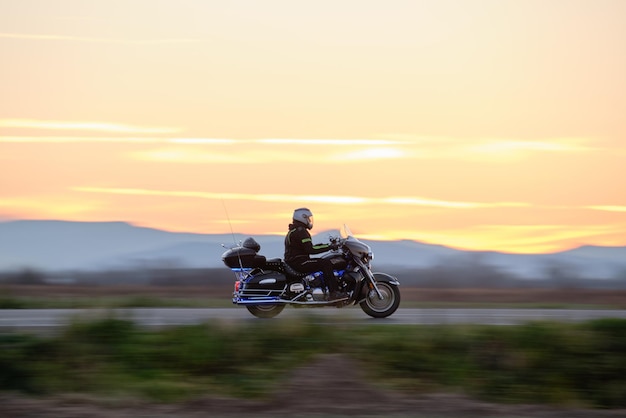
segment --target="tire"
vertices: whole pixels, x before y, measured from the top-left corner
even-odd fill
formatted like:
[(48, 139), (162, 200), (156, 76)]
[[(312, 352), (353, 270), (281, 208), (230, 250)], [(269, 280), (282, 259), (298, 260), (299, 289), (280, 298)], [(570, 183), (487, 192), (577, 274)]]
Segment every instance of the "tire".
[(389, 316), (395, 312), (399, 306), (400, 302), (400, 292), (398, 286), (390, 284), (386, 282), (375, 282), (378, 288), (383, 296), (383, 300), (379, 299), (375, 290), (370, 290), (367, 295), (364, 301), (360, 303), (360, 306), (365, 313), (370, 316), (376, 318), (384, 318)]
[(259, 318), (272, 318), (278, 315), (284, 309), (285, 305), (247, 305), (246, 307), (251, 314)]

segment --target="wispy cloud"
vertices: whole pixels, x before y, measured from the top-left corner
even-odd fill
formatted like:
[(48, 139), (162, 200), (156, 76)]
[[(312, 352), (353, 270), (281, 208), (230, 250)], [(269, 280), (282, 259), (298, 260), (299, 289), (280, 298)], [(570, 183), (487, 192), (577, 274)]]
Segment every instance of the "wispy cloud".
[[(161, 163), (207, 164), (209, 163), (222, 164), (244, 164), (252, 162), (269, 162), (264, 158), (260, 158), (259, 153), (254, 154), (248, 151), (238, 152), (229, 152), (213, 150), (200, 150), (181, 147), (164, 147), (159, 148), (126, 153), (127, 157), (134, 160)], [(270, 161), (273, 162), (278, 159), (282, 160), (290, 158), (284, 153), (275, 155)]]
[[(177, 138), (137, 136), (0, 136), (0, 143), (37, 143), (48, 144), (79, 143), (109, 143), (156, 144), (160, 146), (127, 152), (125, 156), (131, 159), (159, 163), (204, 164), (208, 163), (237, 164), (264, 164), (280, 162), (293, 162), (302, 157), (302, 148), (315, 144), (319, 145), (315, 152), (317, 163), (353, 163), (385, 159), (397, 159), (409, 157), (404, 149), (378, 146), (380, 140), (335, 140), (331, 139), (314, 141), (294, 139), (276, 140), (254, 139), (204, 138)], [(28, 123), (23, 121), (5, 120), (0, 122), (0, 127), (26, 127), (44, 129), (89, 129), (113, 132), (140, 133), (145, 132), (166, 133), (169, 128), (144, 128), (113, 124)], [(319, 146), (320, 143), (329, 146)], [(237, 148), (223, 148), (232, 146)]]
[(341, 204), (356, 204), (363, 203), (368, 199), (359, 197), (341, 196), (307, 195), (262, 194), (226, 193), (218, 193), (195, 191), (171, 191), (130, 188), (110, 188), (88, 187), (73, 187), (72, 190), (81, 192), (145, 196), (181, 197), (186, 198), (195, 198), (217, 200), (244, 200), (274, 202), (288, 202), (305, 201), (322, 203)]
[[(373, 205), (388, 205), (428, 207), (448, 209), (512, 208), (523, 208), (538, 207), (556, 209), (589, 209), (622, 212), (626, 212), (626, 206), (573, 206), (569, 207), (557, 206), (539, 206), (524, 202), (477, 202), (434, 199), (422, 197), (410, 196), (370, 197), (359, 196), (270, 194), (226, 193), (219, 193), (200, 191), (161, 190), (137, 188), (111, 188), (80, 186), (71, 189), (80, 192), (110, 194), (146, 196), (155, 196), (193, 198), (225, 200), (243, 200), (277, 202), (299, 202), (304, 201), (342, 205), (349, 204), (360, 205), (364, 204)], [(534, 227), (544, 230), (559, 228), (561, 226), (545, 225), (532, 227), (525, 225), (507, 226), (508, 230), (518, 229), (529, 230)]]
[(332, 159), (336, 161), (342, 161), (346, 162), (355, 161), (389, 159), (396, 159), (405, 157), (406, 153), (400, 148), (378, 147), (376, 148), (371, 148), (361, 149), (356, 151), (334, 155)]
[(112, 137), (108, 136), (0, 136), (0, 142), (11, 143), (88, 143), (111, 142), (122, 143), (126, 142), (131, 143), (161, 144), (200, 145), (227, 145), (240, 143), (239, 141), (231, 139), (209, 138), (178, 138), (156, 137), (146, 137), (140, 136), (134, 137), (116, 136)]
[[(222, 141), (217, 140), (212, 144), (220, 144), (243, 145), (256, 144), (256, 147), (247, 146), (236, 150), (221, 151), (217, 149), (193, 149), (186, 147), (177, 147), (171, 146), (132, 152), (127, 155), (131, 158), (143, 161), (177, 163), (198, 163), (202, 164), (211, 163), (246, 164), (261, 164), (298, 161), (302, 156), (302, 151), (295, 148), (287, 148), (274, 144), (264, 144), (262, 140)], [(358, 150), (337, 153), (328, 148), (320, 148), (315, 151), (315, 163), (351, 163), (384, 159), (397, 159), (406, 157), (404, 150), (385, 147), (363, 148), (359, 146)], [(167, 142), (185, 143), (171, 140)]]
[(178, 144), (202, 145), (211, 144), (234, 144), (238, 142), (237, 140), (224, 138), (172, 138), (167, 140), (167, 142)]
[(574, 143), (579, 141), (567, 140), (533, 141), (505, 140), (491, 140), (466, 147), (468, 150), (479, 153), (492, 154), (513, 154), (523, 152), (574, 152), (587, 151), (591, 148)]
[[(162, 134), (180, 132), (181, 128), (155, 127), (145, 127), (105, 122), (88, 122), (66, 121), (34, 120), (36, 119), (0, 119), (0, 127), (7, 128), (19, 128), (48, 130), (89, 131), (116, 133), (155, 134)], [(41, 141), (45, 141), (44, 137)]]
[[(246, 164), (253, 162), (258, 164), (294, 161), (302, 155), (303, 149), (314, 149), (315, 161), (322, 164), (353, 163), (381, 160), (445, 160), (476, 161), (499, 164), (531, 157), (536, 154), (547, 153), (564, 154), (597, 151), (601, 149), (585, 145), (585, 141), (581, 139), (548, 139), (541, 141), (526, 141), (503, 139), (485, 139), (415, 138), (411, 139), (391, 137), (387, 139), (365, 138), (355, 139), (335, 138), (316, 139), (306, 138), (254, 138), (236, 139), (232, 138), (151, 136), (181, 132), (182, 128), (170, 127), (148, 127), (106, 122), (71, 122), (24, 119), (0, 119), (0, 128), (23, 128), (44, 130), (89, 131), (120, 135), (115, 137), (89, 136), (17, 136), (0, 136), (0, 142), (22, 143), (69, 143), (73, 142), (150, 143), (162, 145), (158, 147), (136, 150), (125, 155), (129, 158), (158, 163), (179, 163), (200, 164), (213, 163)], [(239, 146), (243, 146), (237, 150), (216, 148), (220, 146)]]
[(65, 143), (143, 143), (147, 144), (152, 143), (160, 143), (167, 142), (167, 139), (159, 138), (137, 137), (94, 137), (72, 136), (48, 136), (44, 137), (26, 136), (0, 136), (0, 143), (38, 143), (42, 144)]
[(581, 138), (548, 138), (533, 140), (522, 140), (510, 138), (468, 138), (434, 137), (403, 135), (386, 135), (388, 139), (412, 149), (414, 158), (433, 159), (472, 160), (502, 162), (523, 158), (539, 153), (570, 153), (596, 151), (600, 149), (589, 145), (591, 139)]
[(536, 154), (547, 153), (575, 153), (592, 151), (597, 149), (579, 144), (581, 140), (571, 140), (549, 139), (541, 141), (530, 141), (508, 140), (504, 139), (502, 140), (480, 140), (463, 143), (455, 143), (443, 145), (440, 147), (426, 148), (424, 156), (432, 155), (430, 156), (446, 159), (475, 160), (480, 161), (506, 163), (513, 160), (518, 160), (528, 158)]
[[(523, 157), (533, 153), (568, 153), (593, 151), (599, 149), (585, 145), (586, 141), (580, 138), (550, 139), (534, 141), (526, 141), (510, 139), (469, 139), (441, 137), (404, 137), (391, 136), (387, 139), (367, 138), (239, 138), (185, 137), (151, 138), (133, 137), (127, 138), (119, 137), (116, 141), (140, 142), (155, 142), (188, 145), (251, 144), (281, 147), (281, 152), (287, 152), (298, 147), (314, 147), (318, 150), (334, 148), (349, 150), (354, 147), (361, 148), (356, 151), (339, 152), (332, 158), (348, 160), (391, 158), (444, 159), (490, 159), (504, 161), (511, 158)], [(48, 130), (87, 131), (127, 134), (168, 134), (182, 132), (180, 127), (147, 127), (107, 122), (91, 122), (24, 119), (0, 119), (0, 127)], [(0, 137), (0, 141), (11, 142), (62, 142), (59, 136), (14, 136)], [(67, 137), (63, 142), (79, 141), (94, 142), (107, 140), (107, 138)]]
[[(0, 142), (108, 142), (112, 140), (123, 142), (142, 142), (167, 143), (185, 145), (218, 145), (253, 144), (280, 147), (281, 151), (287, 147), (294, 147), (325, 146), (348, 148), (353, 147), (376, 147), (400, 144), (396, 141), (391, 141), (375, 139), (310, 139), (288, 138), (277, 139), (255, 138), (242, 139), (224, 138), (200, 137), (115, 137), (111, 138), (96, 136), (92, 137), (84, 136), (14, 136), (0, 136)], [(17, 128), (26, 129), (82, 131), (86, 130), (113, 133), (152, 134), (164, 134), (181, 132), (182, 128), (164, 127), (145, 127), (105, 122), (77, 122), (49, 121), (29, 119), (0, 119), (0, 128)]]
[(500, 207), (527, 207), (532, 206), (528, 203), (516, 202), (497, 202), (493, 203), (479, 202), (447, 201), (415, 197), (391, 197), (389, 198), (380, 199), (382, 203), (390, 204), (414, 206), (439, 207), (441, 208), (460, 209), (487, 208)]
[(42, 34), (10, 33), (0, 33), (0, 38), (11, 39), (34, 41), (59, 41), (80, 42), (101, 43), (120, 44), (139, 45), (162, 44), (175, 44), (196, 43), (207, 42), (206, 40), (194, 38), (170, 38), (148, 39), (121, 39), (111, 38), (89, 37), (74, 36), (66, 35)]
[(626, 206), (622, 206), (608, 205), (604, 206), (602, 205), (599, 205), (595, 206), (586, 206), (585, 208), (589, 209), (602, 211), (617, 212), (626, 212)]
[(262, 139), (256, 140), (256, 142), (268, 144), (289, 145), (308, 145), (317, 146), (321, 145), (342, 146), (354, 146), (358, 145), (369, 146), (376, 146), (389, 145), (402, 144), (402, 142), (392, 140), (378, 139), (333, 139), (329, 138), (325, 139), (308, 139), (286, 138), (280, 139)]
[(467, 209), (501, 207), (518, 207), (531, 206), (526, 203), (504, 202), (471, 202), (447, 201), (415, 197), (396, 197), (376, 198), (356, 196), (316, 195), (257, 194), (235, 193), (219, 193), (196, 191), (175, 191), (129, 188), (74, 187), (71, 189), (80, 192), (127, 195), (193, 198), (220, 200), (243, 200), (273, 202), (310, 202), (343, 205), (359, 205), (363, 204), (380, 205), (402, 205), (432, 207), (451, 209)]

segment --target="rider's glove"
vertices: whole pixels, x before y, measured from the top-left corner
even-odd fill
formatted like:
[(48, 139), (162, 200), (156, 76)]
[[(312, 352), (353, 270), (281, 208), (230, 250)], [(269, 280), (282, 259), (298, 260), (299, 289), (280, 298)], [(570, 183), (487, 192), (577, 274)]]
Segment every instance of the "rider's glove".
[(337, 250), (339, 247), (339, 243), (335, 241), (331, 241), (329, 245), (330, 245), (330, 249), (333, 250)]

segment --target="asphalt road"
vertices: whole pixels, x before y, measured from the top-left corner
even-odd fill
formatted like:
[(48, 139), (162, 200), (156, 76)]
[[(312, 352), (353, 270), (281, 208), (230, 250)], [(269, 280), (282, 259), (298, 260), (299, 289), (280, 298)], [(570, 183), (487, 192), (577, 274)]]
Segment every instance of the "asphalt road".
[[(601, 318), (626, 318), (626, 310), (582, 310), (560, 309), (400, 309), (388, 319), (372, 319), (357, 307), (338, 309), (334, 308), (298, 309), (287, 307), (275, 320), (310, 316), (339, 323), (396, 325), (413, 324), (461, 324), (514, 325), (530, 321), (543, 320), (567, 322), (578, 322)], [(8, 309), (0, 310), (0, 330), (54, 329), (72, 322), (111, 317), (131, 319), (141, 326), (158, 327), (195, 324), (213, 320), (225, 322), (263, 321), (254, 317), (243, 307), (220, 309), (144, 308), (106, 310), (94, 309)]]

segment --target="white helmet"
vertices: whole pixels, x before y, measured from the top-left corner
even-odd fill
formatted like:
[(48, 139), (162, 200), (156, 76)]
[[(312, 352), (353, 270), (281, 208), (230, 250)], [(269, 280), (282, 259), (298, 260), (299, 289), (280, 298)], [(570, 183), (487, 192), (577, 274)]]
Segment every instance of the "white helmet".
[(298, 221), (306, 225), (307, 229), (312, 229), (314, 222), (313, 213), (307, 208), (299, 208), (295, 210), (294, 209), (293, 220)]

